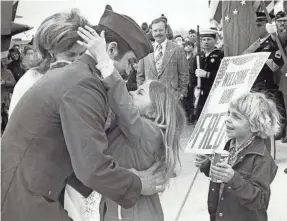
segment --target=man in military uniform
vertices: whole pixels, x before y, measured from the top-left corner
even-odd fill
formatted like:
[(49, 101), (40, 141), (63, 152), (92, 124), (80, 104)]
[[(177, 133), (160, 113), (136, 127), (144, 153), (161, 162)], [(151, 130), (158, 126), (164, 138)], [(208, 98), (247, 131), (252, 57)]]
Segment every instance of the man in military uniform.
[[(196, 56), (194, 59), (194, 69), (191, 75), (190, 83), (192, 88), (194, 89), (195, 93), (200, 90), (198, 101), (194, 101), (197, 103), (196, 108), (195, 118), (198, 119), (207, 99), (218, 70), (222, 59), (223, 59), (224, 55), (223, 51), (216, 48), (217, 36), (217, 31), (210, 29), (206, 30), (202, 30), (200, 33), (201, 40), (201, 44), (203, 52), (200, 56), (200, 67), (197, 67)], [(201, 85), (199, 89), (197, 82), (197, 78), (201, 78)]]
[[(257, 19), (256, 21), (259, 33), (260, 40), (260, 45), (254, 52), (271, 52), (271, 53), (265, 65), (264, 65), (255, 82), (252, 89), (256, 91), (264, 92), (271, 96), (275, 100), (278, 109), (282, 117), (282, 126), (284, 123), (286, 116), (284, 104), (283, 96), (282, 92), (278, 90), (278, 85), (276, 82), (276, 77), (275, 73), (283, 67), (284, 63), (281, 52), (279, 49), (274, 37), (269, 34), (266, 28), (266, 25), (268, 21), (265, 13), (257, 12)], [(285, 35), (282, 32), (279, 36), (282, 46), (286, 46), (286, 40), (284, 40)], [(273, 19), (275, 17), (272, 15), (269, 16)]]
[[(164, 184), (163, 172), (157, 171), (158, 175), (153, 174), (150, 170), (133, 172), (119, 166), (110, 155), (105, 155), (108, 142), (105, 132), (105, 126), (109, 111), (105, 89), (100, 76), (100, 72), (96, 68), (97, 62), (86, 52), (72, 64), (51, 70), (32, 87), (20, 100), (13, 112), (1, 140), (1, 221), (57, 221), (71, 221), (63, 207), (61, 195), (67, 182), (86, 197), (94, 190), (109, 198), (124, 208), (130, 208), (135, 204), (140, 195), (152, 195), (163, 190)], [(131, 58), (141, 59), (152, 52), (153, 48), (139, 26), (130, 18), (106, 9), (95, 29), (100, 33), (105, 31), (108, 52), (114, 61), (118, 71), (122, 71)], [(55, 14), (46, 19), (41, 25), (47, 27), (45, 22), (50, 22), (57, 26), (72, 26), (72, 33), (88, 23), (75, 12), (70, 12), (74, 14)], [(39, 40), (41, 35), (37, 32), (35, 38), (35, 44), (39, 47), (48, 50)], [(68, 45), (75, 43), (81, 38), (73, 37)]]

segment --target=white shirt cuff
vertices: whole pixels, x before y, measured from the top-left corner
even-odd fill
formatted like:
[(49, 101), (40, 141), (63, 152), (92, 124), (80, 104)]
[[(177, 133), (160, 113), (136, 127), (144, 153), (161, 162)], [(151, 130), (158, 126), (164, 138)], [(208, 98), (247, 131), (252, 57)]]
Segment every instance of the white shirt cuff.
[(114, 70), (114, 62), (110, 59), (107, 61), (103, 62), (99, 62), (96, 66), (96, 68), (100, 70), (101, 73), (103, 78), (106, 78), (112, 74)]

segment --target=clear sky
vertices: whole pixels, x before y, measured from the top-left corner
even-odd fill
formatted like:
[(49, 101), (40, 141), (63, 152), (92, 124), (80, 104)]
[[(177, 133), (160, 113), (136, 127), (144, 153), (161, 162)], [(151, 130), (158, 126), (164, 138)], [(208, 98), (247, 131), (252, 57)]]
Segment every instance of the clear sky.
[(24, 0), (20, 0), (18, 7), (17, 14), (23, 16), (23, 18), (16, 19), (15, 22), (26, 24), (36, 28), (28, 33), (33, 33), (40, 23), (48, 16), (61, 11), (67, 11), (72, 8), (78, 8), (81, 14), (89, 20), (93, 24), (97, 24), (104, 10), (106, 4), (110, 4), (115, 12), (127, 15), (131, 17), (140, 25), (144, 22), (150, 23), (153, 19), (159, 17), (162, 13), (168, 18), (168, 22), (171, 26), (173, 30), (183, 29), (188, 30), (191, 28), (195, 29), (197, 24), (203, 27), (209, 27), (209, 19), (208, 0), (57, 0), (36, 0), (32, 1)]

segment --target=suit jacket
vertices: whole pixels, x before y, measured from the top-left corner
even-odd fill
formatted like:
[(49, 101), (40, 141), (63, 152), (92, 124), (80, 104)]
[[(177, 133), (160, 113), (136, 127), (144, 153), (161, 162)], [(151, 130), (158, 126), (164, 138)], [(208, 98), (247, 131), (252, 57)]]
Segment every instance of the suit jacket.
[(163, 83), (169, 87), (174, 89), (180, 92), (183, 96), (187, 96), (187, 89), (189, 78), (189, 66), (183, 48), (172, 42), (168, 40), (162, 63), (161, 73), (157, 73), (156, 67), (154, 59), (154, 53), (149, 54), (149, 55), (141, 60), (140, 59), (137, 77), (137, 82), (138, 86), (142, 84), (147, 80), (157, 80), (162, 83)]
[(137, 176), (117, 164), (111, 156), (107, 156), (103, 154), (109, 145), (105, 134), (104, 127), (108, 111), (106, 92), (102, 82), (97, 76), (96, 64), (91, 57), (85, 54), (77, 61), (72, 64), (62, 68), (57, 68), (48, 72), (26, 92), (15, 108), (12, 114), (2, 138), (1, 161), (2, 166), (1, 205), (3, 221), (20, 220), (26, 221), (41, 220), (70, 220), (59, 201), (59, 196), (66, 184), (68, 178), (74, 173), (81, 182), (73, 182), (80, 186), (83, 184), (110, 198), (125, 208), (133, 206), (139, 197), (141, 190), (141, 181)]

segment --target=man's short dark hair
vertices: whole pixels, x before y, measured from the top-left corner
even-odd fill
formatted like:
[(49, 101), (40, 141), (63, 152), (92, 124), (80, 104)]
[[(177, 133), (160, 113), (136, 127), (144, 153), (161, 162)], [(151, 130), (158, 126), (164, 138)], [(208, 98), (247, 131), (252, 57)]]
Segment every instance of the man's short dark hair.
[(110, 29), (105, 26), (101, 25), (96, 25), (98, 26), (93, 26), (93, 27), (99, 35), (103, 30), (105, 33), (105, 38), (107, 43), (113, 42), (117, 42), (118, 46), (118, 58), (121, 59), (127, 51), (131, 51), (132, 50), (128, 43), (119, 35)]
[(287, 15), (285, 12), (281, 11), (280, 11), (276, 14), (275, 19), (276, 20), (280, 18), (286, 17)]
[(19, 50), (13, 46), (13, 47), (9, 49), (9, 50), (7, 58), (10, 59), (11, 59), (11, 54), (13, 53), (17, 53), (19, 56), (19, 61), (21, 58), (21, 54)]
[(142, 30), (147, 31), (149, 30), (149, 27), (147, 23), (145, 21), (141, 26)]
[(153, 20), (151, 24), (151, 29), (154, 24), (159, 24), (157, 23), (163, 22), (165, 26), (165, 29), (167, 29), (167, 27), (168, 27), (166, 22), (165, 21), (162, 17), (158, 18), (157, 18)]
[(194, 49), (195, 45), (192, 41), (185, 41), (183, 44), (184, 47), (188, 45), (192, 46)]
[(24, 47), (23, 54), (26, 55), (28, 54), (26, 53), (30, 50), (33, 50), (34, 51), (33, 47), (31, 45), (27, 45)]
[(181, 40), (184, 40), (182, 36), (183, 35), (178, 34), (180, 35), (177, 35), (173, 38), (175, 39), (179, 37), (183, 39)]
[(189, 34), (196, 34), (196, 31), (194, 29), (190, 29), (189, 32)]

